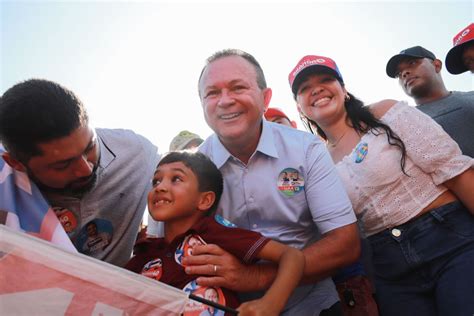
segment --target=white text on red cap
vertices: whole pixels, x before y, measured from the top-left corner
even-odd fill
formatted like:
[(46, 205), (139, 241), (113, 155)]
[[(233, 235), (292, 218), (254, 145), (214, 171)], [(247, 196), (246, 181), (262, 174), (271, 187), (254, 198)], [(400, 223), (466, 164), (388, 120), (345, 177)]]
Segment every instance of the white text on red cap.
[(459, 45), (458, 44), (470, 31), (469, 27), (463, 31), (459, 36), (456, 40), (455, 38), (454, 44), (453, 46)]
[(311, 60), (307, 60), (302, 63), (302, 64), (297, 67), (293, 73), (293, 77), (295, 77), (297, 73), (298, 73), (307, 66), (309, 65), (318, 64), (323, 64), (327, 61), (325, 59), (319, 58), (317, 59)]

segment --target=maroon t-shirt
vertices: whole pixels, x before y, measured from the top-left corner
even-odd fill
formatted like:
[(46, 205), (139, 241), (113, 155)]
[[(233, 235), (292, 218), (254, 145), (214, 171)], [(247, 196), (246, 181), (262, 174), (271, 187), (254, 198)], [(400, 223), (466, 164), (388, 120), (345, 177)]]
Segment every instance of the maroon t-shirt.
[[(215, 244), (232, 254), (246, 263), (254, 262), (258, 253), (270, 239), (263, 236), (259, 233), (235, 227), (221, 218), (217, 217), (218, 223), (214, 217), (204, 217), (185, 233), (178, 236), (169, 244), (162, 238), (145, 238), (136, 242), (134, 256), (127, 264), (125, 268), (165, 283), (188, 292), (197, 288), (193, 281), (198, 277), (194, 275), (189, 275), (184, 272), (184, 268), (181, 264), (182, 258), (191, 254), (193, 244)], [(238, 307), (239, 302), (235, 293), (223, 288), (214, 290), (220, 293), (219, 303), (233, 308)], [(192, 292), (207, 298), (206, 288), (202, 288)]]

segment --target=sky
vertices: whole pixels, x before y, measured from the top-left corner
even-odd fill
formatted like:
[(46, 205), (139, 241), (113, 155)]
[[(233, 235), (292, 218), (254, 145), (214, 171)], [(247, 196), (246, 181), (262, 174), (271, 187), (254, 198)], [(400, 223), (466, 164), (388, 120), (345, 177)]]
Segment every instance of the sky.
[[(166, 152), (173, 137), (185, 129), (207, 138), (212, 132), (205, 122), (197, 91), (197, 80), (207, 57), (220, 49), (235, 48), (245, 50), (257, 58), (265, 73), (268, 85), (274, 91), (270, 105), (281, 108), (304, 129), (299, 119), (288, 83), (288, 74), (303, 55), (320, 55), (333, 58), (338, 65), (348, 90), (368, 104), (384, 99), (412, 100), (404, 94), (397, 81), (386, 76), (385, 67), (389, 58), (405, 48), (420, 45), (432, 51), (442, 62), (451, 46), (453, 36), (474, 20), (474, 5), (472, 1), (253, 1), (127, 1), (0, 1), (0, 95), (16, 83), (31, 78), (42, 78), (58, 82), (75, 92), (86, 106), (93, 126), (99, 127), (131, 129), (145, 136), (158, 146), (161, 152)], [(453, 76), (443, 69), (442, 74), (448, 90), (468, 91), (474, 89), (474, 76), (469, 73)]]

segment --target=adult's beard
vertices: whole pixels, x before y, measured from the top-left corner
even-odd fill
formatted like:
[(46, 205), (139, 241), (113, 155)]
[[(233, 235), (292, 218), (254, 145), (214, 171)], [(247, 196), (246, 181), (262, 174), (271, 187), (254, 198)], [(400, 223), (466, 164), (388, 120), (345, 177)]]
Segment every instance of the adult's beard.
[[(90, 176), (76, 180), (63, 188), (56, 188), (50, 187), (44, 184), (35, 177), (34, 174), (27, 170), (27, 173), (30, 179), (37, 185), (40, 190), (46, 194), (56, 194), (64, 196), (81, 197), (92, 189), (95, 185), (97, 181), (97, 174), (98, 164), (96, 164)], [(77, 187), (73, 184), (87, 180), (87, 183), (81, 186)]]

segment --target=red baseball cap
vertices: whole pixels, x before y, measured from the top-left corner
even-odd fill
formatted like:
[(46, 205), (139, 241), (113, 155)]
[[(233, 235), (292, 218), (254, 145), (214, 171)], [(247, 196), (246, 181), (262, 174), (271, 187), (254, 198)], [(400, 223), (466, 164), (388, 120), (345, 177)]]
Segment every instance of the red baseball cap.
[(275, 107), (269, 107), (264, 114), (265, 119), (269, 121), (273, 118), (276, 117), (282, 117), (287, 119), (290, 123), (293, 128), (297, 128), (297, 125), (295, 121), (290, 120), (288, 116), (280, 109)]
[(343, 82), (342, 76), (336, 64), (332, 59), (328, 57), (311, 55), (307, 55), (302, 58), (293, 69), (288, 76), (289, 82), (292, 92), (296, 95), (297, 90), (302, 81), (308, 74), (322, 72), (328, 72), (332, 74), (342, 82)]
[(446, 67), (448, 71), (452, 74), (459, 74), (464, 72), (468, 70), (468, 69), (464, 64), (462, 60), (462, 55), (465, 48), (470, 44), (474, 43), (474, 23), (472, 23), (459, 32), (453, 39), (453, 46), (448, 53), (445, 60)]

